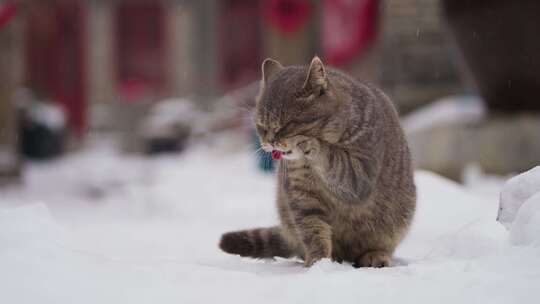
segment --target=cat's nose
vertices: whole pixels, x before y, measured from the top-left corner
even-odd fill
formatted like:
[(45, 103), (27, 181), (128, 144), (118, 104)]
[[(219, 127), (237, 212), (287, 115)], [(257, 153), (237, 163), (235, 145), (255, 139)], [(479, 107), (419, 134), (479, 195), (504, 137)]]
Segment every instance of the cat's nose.
[(268, 134), (267, 136), (267, 140), (270, 144), (274, 145), (276, 143), (276, 139), (274, 134)]

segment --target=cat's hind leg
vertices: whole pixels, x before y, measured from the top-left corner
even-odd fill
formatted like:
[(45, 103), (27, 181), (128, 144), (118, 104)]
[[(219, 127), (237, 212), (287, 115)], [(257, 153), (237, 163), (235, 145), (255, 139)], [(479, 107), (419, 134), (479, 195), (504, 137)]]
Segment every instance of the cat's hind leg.
[(359, 257), (356, 260), (353, 264), (353, 267), (357, 268), (364, 267), (377, 267), (377, 268), (389, 266), (391, 261), (391, 254), (385, 251), (381, 250), (372, 250), (364, 253)]

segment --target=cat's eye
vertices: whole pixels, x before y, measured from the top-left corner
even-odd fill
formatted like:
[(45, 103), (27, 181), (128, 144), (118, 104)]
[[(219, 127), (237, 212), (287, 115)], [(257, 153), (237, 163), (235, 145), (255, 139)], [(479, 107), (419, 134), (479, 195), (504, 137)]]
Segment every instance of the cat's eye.
[(294, 127), (298, 125), (298, 122), (296, 121), (289, 121), (286, 125), (281, 128), (280, 128), (276, 134), (276, 136), (282, 136), (286, 134), (291, 131)]

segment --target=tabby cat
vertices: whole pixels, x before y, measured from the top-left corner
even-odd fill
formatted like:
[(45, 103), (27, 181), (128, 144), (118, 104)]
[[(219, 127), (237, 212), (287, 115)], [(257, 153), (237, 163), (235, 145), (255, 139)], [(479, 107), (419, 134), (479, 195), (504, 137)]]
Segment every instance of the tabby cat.
[(412, 220), (416, 202), (416, 193), (409, 150), (395, 109), (389, 98), (380, 90), (370, 85), (359, 82), (337, 70), (325, 67), (319, 57), (314, 57), (309, 67), (295, 66), (284, 67), (276, 61), (268, 58), (263, 62), (261, 88), (257, 101), (255, 112), (256, 129), (265, 151), (280, 151), (282, 156), (278, 166), (277, 206), (281, 222), (279, 226), (253, 229), (227, 233), (222, 236), (219, 246), (224, 252), (255, 258), (300, 257), (307, 268), (324, 257), (340, 262), (346, 261), (357, 267), (381, 267), (389, 265), (395, 248), (405, 235)]

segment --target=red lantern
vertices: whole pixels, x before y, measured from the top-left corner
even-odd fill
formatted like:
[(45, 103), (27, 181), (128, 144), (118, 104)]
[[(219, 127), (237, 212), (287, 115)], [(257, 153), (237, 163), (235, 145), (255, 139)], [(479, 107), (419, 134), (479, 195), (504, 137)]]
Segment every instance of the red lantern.
[(376, 26), (378, 14), (378, 0), (323, 0), (323, 25), (322, 29), (323, 37), (323, 53), (329, 64), (340, 66), (345, 64), (363, 52), (373, 42), (376, 32)]
[(309, 19), (312, 9), (312, 4), (307, 0), (268, 0), (264, 2), (263, 13), (266, 21), (273, 27), (284, 34), (294, 33), (304, 26)]
[(17, 6), (15, 3), (11, 2), (0, 3), (0, 29), (7, 25), (15, 15), (16, 14)]

